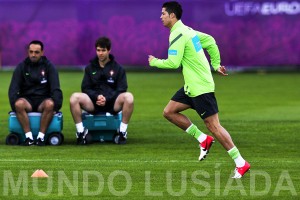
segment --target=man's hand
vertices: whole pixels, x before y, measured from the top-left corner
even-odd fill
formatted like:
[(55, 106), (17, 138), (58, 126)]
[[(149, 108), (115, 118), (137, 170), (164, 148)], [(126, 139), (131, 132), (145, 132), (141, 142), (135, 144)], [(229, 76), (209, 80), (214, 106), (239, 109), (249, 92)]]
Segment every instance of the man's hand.
[(150, 55), (148, 55), (148, 61), (150, 66), (150, 64), (151, 60), (155, 58), (154, 56)]
[(106, 102), (106, 98), (102, 95), (98, 95), (97, 99), (96, 104), (100, 106), (105, 106)]
[(227, 75), (225, 66), (220, 66), (217, 70), (218, 73), (224, 76), (227, 76), (228, 74)]

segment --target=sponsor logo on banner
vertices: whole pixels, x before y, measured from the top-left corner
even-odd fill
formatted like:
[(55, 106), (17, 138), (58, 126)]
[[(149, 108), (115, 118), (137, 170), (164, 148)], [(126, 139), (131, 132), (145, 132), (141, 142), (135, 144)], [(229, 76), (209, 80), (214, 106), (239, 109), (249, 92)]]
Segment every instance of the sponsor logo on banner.
[(300, 14), (300, 1), (295, 1), (297, 0), (291, 1), (259, 1), (261, 2), (253, 1), (246, 1), (232, 0), (225, 3), (224, 6), (225, 11), (226, 15), (231, 16), (237, 16), (258, 15), (262, 15), (266, 16), (271, 15), (296, 15)]

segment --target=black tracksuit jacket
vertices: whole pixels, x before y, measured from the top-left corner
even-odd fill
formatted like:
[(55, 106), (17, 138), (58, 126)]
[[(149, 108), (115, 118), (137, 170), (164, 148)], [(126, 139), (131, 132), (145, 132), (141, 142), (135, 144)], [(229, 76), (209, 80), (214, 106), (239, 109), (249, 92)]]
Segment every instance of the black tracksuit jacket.
[(16, 100), (21, 97), (44, 98), (52, 98), (54, 102), (54, 110), (57, 111), (61, 108), (63, 100), (63, 95), (60, 86), (59, 78), (58, 73), (53, 64), (43, 55), (40, 60), (36, 63), (32, 63), (28, 57), (15, 68), (11, 81), (8, 94), (12, 110), (15, 110), (14, 105)]
[(82, 92), (87, 94), (90, 98), (95, 105), (97, 100), (98, 95), (102, 94), (106, 99), (107, 103), (115, 101), (115, 100), (121, 92), (126, 92), (128, 87), (127, 83), (126, 74), (124, 68), (119, 65), (115, 60), (113, 55), (109, 55), (110, 60), (103, 68), (99, 67), (98, 58), (96, 57), (90, 61), (90, 64), (86, 66), (84, 76), (81, 87)]

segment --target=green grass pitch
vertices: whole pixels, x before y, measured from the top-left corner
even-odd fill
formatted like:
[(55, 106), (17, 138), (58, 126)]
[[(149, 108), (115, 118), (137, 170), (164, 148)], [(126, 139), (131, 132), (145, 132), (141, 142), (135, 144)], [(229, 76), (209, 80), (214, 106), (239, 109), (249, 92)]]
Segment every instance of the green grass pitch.
[[(116, 145), (112, 143), (99, 143), (86, 146), (75, 146), (75, 127), (69, 111), (69, 98), (72, 93), (80, 90), (81, 81), (83, 76), (83, 72), (60, 72), (61, 87), (64, 95), (64, 101), (62, 111), (64, 115), (64, 124), (63, 133), (66, 141), (61, 146), (31, 147), (5, 145), (5, 139), (8, 133), (8, 111), (10, 111), (7, 94), (12, 73), (1, 71), (0, 78), (0, 199), (158, 199), (300, 199), (300, 175), (299, 171), (300, 159), (299, 141), (300, 127), (300, 73), (244, 74), (234, 73), (225, 78), (214, 73), (216, 85), (216, 95), (220, 111), (219, 115), (221, 123), (230, 133), (242, 156), (251, 163), (251, 171), (239, 180), (230, 179), (235, 164), (217, 141), (212, 148), (206, 160), (198, 163), (199, 150), (197, 141), (162, 117), (162, 110), (174, 93), (183, 83), (182, 75), (178, 73), (142, 73), (128, 72), (127, 77), (129, 85), (128, 90), (134, 94), (135, 100), (135, 109), (128, 130), (129, 139), (127, 145)], [(204, 132), (208, 133), (202, 121), (193, 110), (183, 112)], [(48, 174), (50, 178), (30, 178), (31, 174), (38, 169), (42, 169)]]

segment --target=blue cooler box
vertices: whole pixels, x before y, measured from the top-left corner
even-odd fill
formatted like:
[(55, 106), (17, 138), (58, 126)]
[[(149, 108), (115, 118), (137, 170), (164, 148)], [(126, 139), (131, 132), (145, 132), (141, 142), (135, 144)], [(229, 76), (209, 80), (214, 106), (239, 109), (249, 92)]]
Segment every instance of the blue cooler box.
[[(57, 145), (61, 144), (63, 140), (63, 136), (61, 132), (63, 128), (63, 115), (60, 111), (54, 115), (52, 120), (45, 134), (45, 141), (46, 141), (51, 145)], [(25, 134), (16, 116), (15, 112), (10, 112), (9, 115), (9, 129), (10, 133), (7, 138), (6, 143), (9, 144), (15, 144), (15, 143), (19, 144), (24, 142), (25, 140)], [(35, 139), (36, 139), (39, 132), (40, 125), (41, 113), (35, 112), (31, 112), (27, 114), (29, 115), (30, 125), (34, 140)], [(17, 136), (19, 140), (18, 142), (14, 141), (13, 138), (18, 139), (16, 138)], [(9, 138), (13, 140), (11, 141), (9, 139)]]
[(119, 114), (113, 115), (109, 113), (103, 113), (95, 114), (95, 115), (84, 112), (82, 114), (82, 118), (83, 124), (88, 130), (88, 134), (86, 138), (86, 139), (88, 143), (95, 142), (99, 141), (97, 142), (113, 141), (117, 144), (119, 127), (121, 122), (122, 117), (122, 113), (121, 112), (117, 113)]

